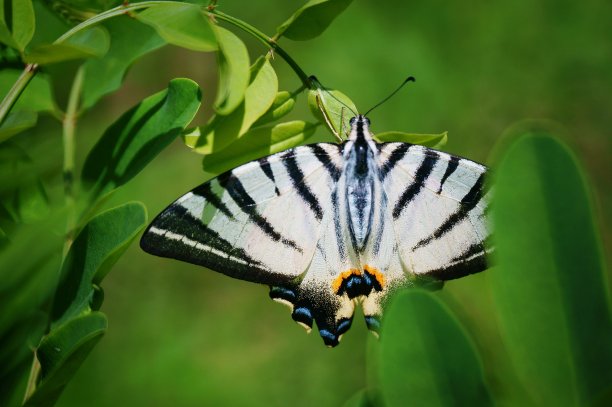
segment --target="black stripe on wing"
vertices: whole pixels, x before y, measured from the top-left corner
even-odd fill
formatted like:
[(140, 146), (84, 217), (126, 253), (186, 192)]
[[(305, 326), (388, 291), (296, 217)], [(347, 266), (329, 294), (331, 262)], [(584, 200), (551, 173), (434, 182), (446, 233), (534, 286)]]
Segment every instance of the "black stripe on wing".
[[(380, 172), (381, 180), (384, 180), (390, 171), (394, 168), (397, 163), (403, 159), (409, 148), (412, 145), (408, 143), (401, 143), (397, 148), (392, 151), (389, 157), (385, 163), (381, 165)], [(382, 144), (379, 148), (379, 152), (385, 145), (386, 144)]]
[(309, 146), (316, 157), (324, 166), (328, 172), (333, 181), (337, 182), (341, 175), (341, 171), (333, 162), (328, 152), (322, 147), (318, 144), (314, 144)]
[(439, 280), (449, 280), (458, 278), (483, 271), (488, 268), (485, 249), (483, 243), (479, 242), (471, 245), (461, 254), (451, 260), (448, 265), (441, 268), (429, 271), (424, 274), (431, 276)]
[(173, 204), (158, 216), (151, 224), (143, 235), (140, 244), (141, 248), (151, 254), (175, 259), (203, 266), (233, 277), (254, 282), (273, 285), (288, 281), (288, 277), (277, 273), (273, 273), (262, 263), (254, 259), (242, 249), (234, 246), (217, 232), (211, 229), (200, 220), (195, 217), (179, 204)]
[(404, 191), (394, 207), (392, 215), (394, 219), (397, 219), (410, 202), (418, 195), (432, 171), (439, 158), (439, 154), (432, 150), (428, 150), (424, 159), (417, 170), (413, 181)]
[(456, 156), (451, 156), (444, 174), (440, 182), (440, 186), (438, 192), (438, 193), (442, 193), (443, 186), (446, 181), (454, 172), (457, 169), (459, 164), (460, 158)]
[(411, 249), (414, 250), (426, 245), (432, 241), (440, 238), (450, 231), (459, 223), (466, 218), (471, 210), (477, 206), (483, 196), (484, 174), (481, 174), (470, 190), (460, 201), (458, 210), (450, 215), (430, 236), (422, 239)]
[(190, 191), (195, 195), (200, 196), (206, 200), (207, 204), (210, 204), (230, 219), (234, 218), (232, 213), (216, 194), (212, 190), (210, 182), (207, 182)]
[(276, 195), (280, 195), (279, 189), (276, 185), (276, 183), (274, 175), (267, 157), (264, 157), (258, 160), (259, 164), (259, 165), (262, 171), (274, 185)]
[(285, 245), (294, 249), (300, 253), (303, 253), (303, 249), (294, 241), (283, 236), (270, 224), (268, 220), (257, 212), (256, 203), (244, 188), (238, 177), (230, 171), (221, 175), (217, 178), (219, 183), (229, 194), (238, 206), (260, 230), (274, 241), (279, 241)]
[(292, 151), (283, 157), (282, 160), (289, 175), (292, 181), (293, 186), (299, 195), (312, 211), (317, 220), (321, 221), (323, 216), (323, 211), (318, 201), (304, 180), (305, 177), (303, 172), (299, 166), (296, 158)]

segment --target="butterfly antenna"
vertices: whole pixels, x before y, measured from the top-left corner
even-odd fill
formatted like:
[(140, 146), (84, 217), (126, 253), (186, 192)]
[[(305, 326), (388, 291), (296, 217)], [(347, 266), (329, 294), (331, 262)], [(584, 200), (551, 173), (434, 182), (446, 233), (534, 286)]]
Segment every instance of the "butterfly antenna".
[(368, 110), (367, 111), (363, 116), (367, 116), (370, 112), (384, 103), (392, 97), (405, 85), (409, 82), (415, 82), (415, 78), (411, 76), (410, 76), (404, 80), (400, 86), (396, 89), (389, 95), (381, 101)]
[(349, 110), (356, 116), (359, 115), (352, 108), (345, 103), (340, 100), (336, 97), (329, 91), (322, 86), (322, 85), (315, 76), (311, 76), (309, 79), (312, 81), (316, 82), (321, 90), (324, 91), (331, 97)]

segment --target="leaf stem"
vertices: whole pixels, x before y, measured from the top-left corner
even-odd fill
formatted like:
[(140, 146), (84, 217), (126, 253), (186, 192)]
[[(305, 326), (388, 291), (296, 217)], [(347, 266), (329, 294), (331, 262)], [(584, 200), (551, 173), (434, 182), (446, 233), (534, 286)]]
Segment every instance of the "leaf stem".
[(37, 70), (37, 64), (27, 64), (21, 74), (8, 92), (0, 104), (0, 124), (2, 123), (21, 94), (27, 85), (34, 76)]

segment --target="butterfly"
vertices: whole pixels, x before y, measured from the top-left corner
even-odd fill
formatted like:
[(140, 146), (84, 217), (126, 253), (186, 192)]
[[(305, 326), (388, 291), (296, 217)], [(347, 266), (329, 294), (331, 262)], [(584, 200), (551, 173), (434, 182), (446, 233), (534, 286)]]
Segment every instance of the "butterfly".
[(334, 347), (351, 325), (356, 304), (361, 305), (368, 329), (378, 333), (383, 308), (393, 292), (405, 286), (436, 284), (487, 269), (486, 256), (490, 249), (486, 243), (490, 233), (486, 218), (490, 191), (485, 186), (486, 167), (472, 161), (418, 145), (399, 142), (378, 143), (373, 138), (368, 117), (357, 115), (350, 120), (351, 129), (347, 140), (341, 143), (319, 143), (297, 147), (244, 164), (204, 183), (181, 197), (160, 213), (148, 227), (140, 242), (142, 248), (151, 254), (187, 261), (236, 278), (270, 286), (270, 298), (290, 306), (293, 319), (310, 331), (314, 321), (325, 344)]

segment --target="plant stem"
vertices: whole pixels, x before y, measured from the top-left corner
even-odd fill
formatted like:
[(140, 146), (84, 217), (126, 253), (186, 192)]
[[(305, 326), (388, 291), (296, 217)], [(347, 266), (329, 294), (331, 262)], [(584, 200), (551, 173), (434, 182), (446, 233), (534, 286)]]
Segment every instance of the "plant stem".
[(27, 64), (23, 71), (4, 98), (0, 104), (0, 124), (2, 123), (21, 94), (27, 85), (34, 76), (37, 70), (38, 66), (37, 64)]
[(215, 9), (208, 13), (210, 13), (219, 19), (227, 22), (239, 28), (252, 35), (274, 52), (283, 58), (294, 71), (300, 79), (306, 88), (315, 89), (308, 76), (288, 53), (281, 48), (275, 41), (254, 27), (243, 21), (235, 18)]
[(24, 397), (23, 404), (29, 399), (34, 392), (36, 388), (37, 380), (40, 373), (41, 366), (35, 354), (34, 354), (31, 368)]

